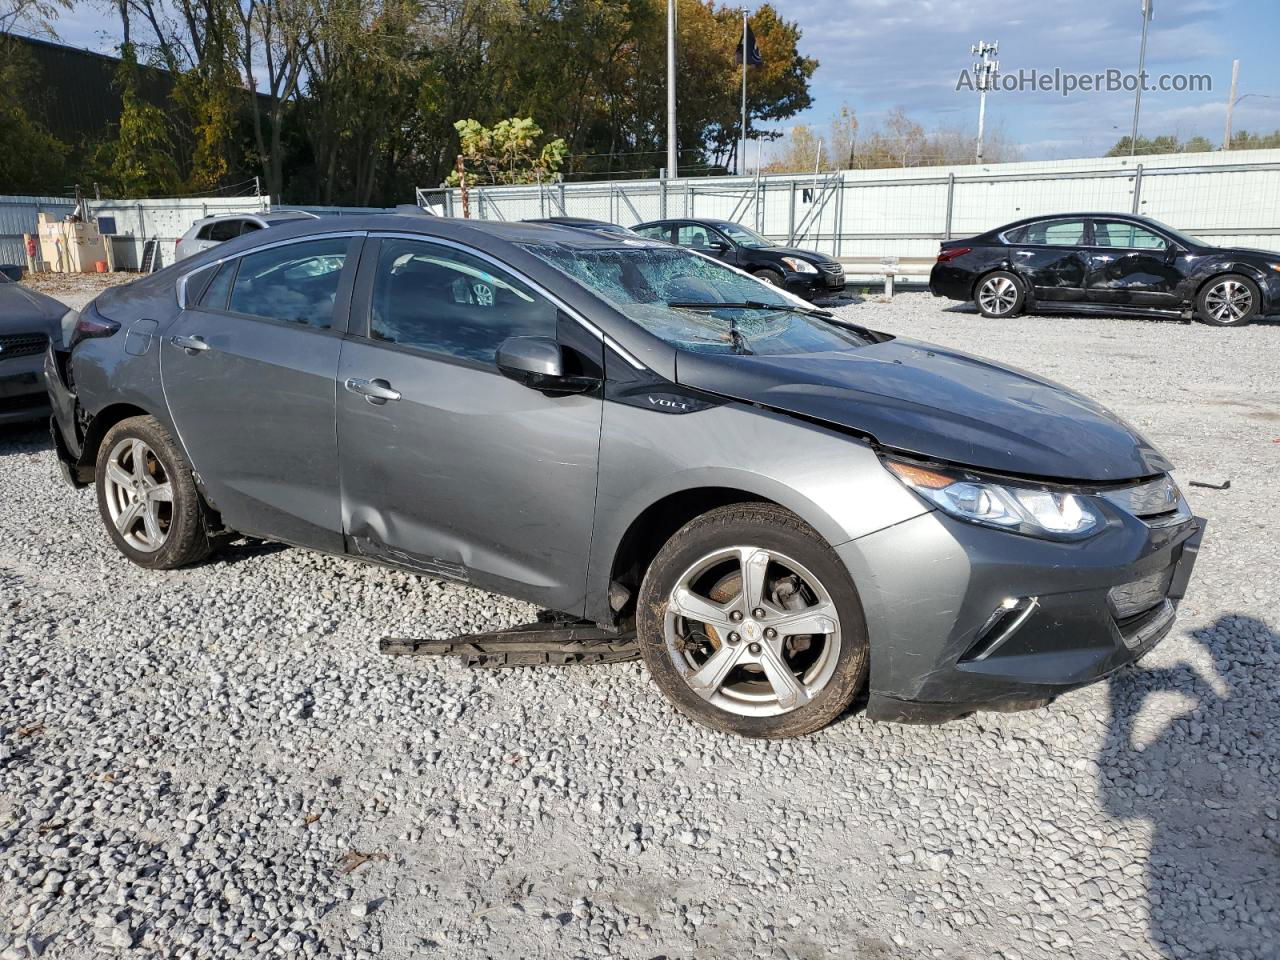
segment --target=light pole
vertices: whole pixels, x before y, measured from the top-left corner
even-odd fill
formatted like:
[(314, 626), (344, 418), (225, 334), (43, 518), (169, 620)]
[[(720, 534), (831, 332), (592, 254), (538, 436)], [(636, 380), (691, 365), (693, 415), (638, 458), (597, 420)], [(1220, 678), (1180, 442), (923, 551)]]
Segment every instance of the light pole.
[(1138, 132), (1142, 90), (1145, 74), (1145, 57), (1149, 24), (1153, 14), (1153, 0), (1141, 0), (1143, 21), (1141, 39), (1137, 81), (1135, 93), (1135, 105), (1131, 135), (1130, 152), (1131, 157), (1135, 155)]
[(1233, 112), (1236, 105), (1245, 99), (1252, 97), (1275, 100), (1280, 98), (1276, 96), (1254, 93), (1249, 93), (1234, 97), (1235, 87), (1233, 82), (1232, 90), (1233, 98), (1228, 104), (1227, 123), (1223, 149), (1227, 150), (1231, 149), (1232, 129)]
[(999, 45), (998, 41), (991, 43), (981, 41), (971, 47), (971, 53), (979, 58), (974, 65), (975, 84), (980, 94), (980, 106), (975, 155), (976, 163), (983, 163), (983, 146), (985, 119), (985, 107), (987, 91), (993, 89), (1000, 64), (994, 59), (998, 52)]
[(668, 0), (667, 7), (667, 178), (678, 178), (678, 152), (676, 122), (676, 0)]

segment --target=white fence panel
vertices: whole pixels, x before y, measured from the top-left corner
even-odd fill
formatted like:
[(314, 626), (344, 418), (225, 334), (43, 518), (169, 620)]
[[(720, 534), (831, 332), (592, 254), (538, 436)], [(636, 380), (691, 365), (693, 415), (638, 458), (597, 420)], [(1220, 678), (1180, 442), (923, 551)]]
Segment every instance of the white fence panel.
[[(1280, 149), (1002, 164), (839, 172), (835, 174), (676, 180), (625, 181), (472, 189), (471, 215), (483, 219), (519, 220), (558, 215), (589, 217), (628, 225), (665, 217), (727, 218), (754, 227), (774, 239), (845, 256), (932, 256), (940, 240), (975, 234), (1023, 217), (1075, 211), (1141, 212), (1214, 243), (1280, 249)], [(450, 215), (461, 216), (460, 190), (437, 191)]]

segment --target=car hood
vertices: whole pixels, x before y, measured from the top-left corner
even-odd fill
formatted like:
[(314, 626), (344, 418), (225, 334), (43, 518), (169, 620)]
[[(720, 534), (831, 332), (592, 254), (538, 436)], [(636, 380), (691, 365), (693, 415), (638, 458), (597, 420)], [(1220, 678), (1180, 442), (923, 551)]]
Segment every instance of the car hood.
[(753, 252), (765, 252), (778, 257), (785, 256), (796, 257), (817, 263), (823, 263), (834, 262), (832, 258), (828, 255), (809, 250), (779, 246), (773, 246), (759, 249)]
[(1122, 481), (1167, 472), (1172, 466), (1149, 442), (1116, 415), (1078, 393), (1028, 373), (949, 349), (905, 339), (894, 339), (844, 351), (800, 355), (770, 356), (680, 353), (677, 362), (677, 379), (684, 385), (837, 425), (866, 434), (885, 447), (956, 464), (1023, 476), (1086, 482)]
[(1274, 262), (1280, 262), (1280, 252), (1255, 248), (1215, 248), (1212, 252), (1216, 255), (1242, 256), (1252, 259), (1262, 258)]
[(0, 333), (11, 333), (30, 332), (34, 329), (45, 328), (51, 332), (56, 328), (67, 307), (58, 301), (30, 289), (20, 283), (0, 283)]

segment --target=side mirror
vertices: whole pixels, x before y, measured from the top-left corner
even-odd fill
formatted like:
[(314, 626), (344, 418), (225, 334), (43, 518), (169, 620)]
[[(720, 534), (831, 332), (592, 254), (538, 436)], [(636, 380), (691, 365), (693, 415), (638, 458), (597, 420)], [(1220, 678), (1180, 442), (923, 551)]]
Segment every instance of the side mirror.
[(0, 274), (2, 274), (10, 280), (16, 283), (21, 281), (26, 270), (23, 266), (15, 264), (0, 264)]
[(566, 375), (563, 348), (555, 339), (547, 337), (512, 337), (502, 342), (497, 351), (496, 363), (502, 375), (532, 389), (547, 393), (571, 394), (588, 392), (598, 386), (599, 380), (593, 377)]
[(717, 241), (713, 241), (708, 248), (716, 255), (722, 255), (728, 252), (731, 248), (729, 244), (722, 240)]
[(1180, 249), (1174, 244), (1167, 244), (1165, 250), (1164, 260), (1166, 264), (1172, 265), (1177, 257)]

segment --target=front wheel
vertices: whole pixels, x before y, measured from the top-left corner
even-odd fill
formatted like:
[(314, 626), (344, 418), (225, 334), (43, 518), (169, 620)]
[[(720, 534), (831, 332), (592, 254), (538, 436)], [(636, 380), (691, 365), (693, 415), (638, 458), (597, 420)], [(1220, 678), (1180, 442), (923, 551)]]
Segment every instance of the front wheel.
[(852, 582), (841, 561), (819, 535), (795, 515), (775, 505), (752, 503), (718, 508), (689, 522), (670, 539), (652, 562), (641, 587), (637, 618), (640, 647), (651, 675), (667, 697), (689, 717), (713, 729), (751, 737), (782, 738), (812, 733), (839, 717), (865, 682), (868, 668), (868, 638), (861, 606)]
[(992, 318), (1001, 318), (1013, 316), (1021, 311), (1025, 302), (1025, 293), (1021, 281), (1013, 274), (1007, 271), (997, 271), (983, 278), (979, 283), (974, 296), (975, 305), (984, 316)]
[(784, 283), (784, 279), (782, 274), (774, 270), (765, 268), (755, 272), (754, 276), (758, 279), (772, 286), (781, 287)]
[(1236, 274), (1229, 274), (1214, 279), (1205, 285), (1197, 298), (1198, 313), (1207, 324), (1222, 326), (1245, 326), (1258, 314), (1260, 306), (1260, 296), (1258, 288), (1249, 278)]

